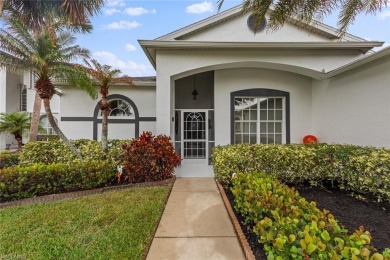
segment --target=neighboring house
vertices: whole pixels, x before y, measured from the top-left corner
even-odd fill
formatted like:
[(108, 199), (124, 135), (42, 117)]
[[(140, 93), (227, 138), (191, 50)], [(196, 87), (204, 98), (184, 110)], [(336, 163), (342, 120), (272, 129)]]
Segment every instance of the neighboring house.
[[(32, 113), (35, 95), (34, 84), (34, 78), (31, 72), (16, 71), (4, 68), (0, 70), (0, 113), (21, 112), (25, 112)], [(3, 150), (17, 147), (17, 143), (13, 135), (6, 135), (0, 134), (0, 151)], [(52, 105), (52, 110), (55, 117), (59, 119), (60, 100), (59, 96), (54, 96), (51, 101)], [(46, 120), (43, 106), (42, 104), (41, 117), (42, 124), (50, 133), (51, 129), (50, 125), (45, 124)], [(27, 142), (28, 140), (27, 136), (23, 136), (23, 142)]]

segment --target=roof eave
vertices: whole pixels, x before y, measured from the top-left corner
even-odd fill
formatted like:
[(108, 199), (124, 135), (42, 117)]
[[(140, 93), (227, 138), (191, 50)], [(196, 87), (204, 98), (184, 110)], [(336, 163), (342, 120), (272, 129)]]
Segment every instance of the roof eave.
[(357, 60), (346, 65), (331, 71), (330, 71), (321, 77), (321, 79), (329, 79), (336, 76), (354, 69), (387, 56), (390, 56), (390, 47), (387, 47), (375, 53)]

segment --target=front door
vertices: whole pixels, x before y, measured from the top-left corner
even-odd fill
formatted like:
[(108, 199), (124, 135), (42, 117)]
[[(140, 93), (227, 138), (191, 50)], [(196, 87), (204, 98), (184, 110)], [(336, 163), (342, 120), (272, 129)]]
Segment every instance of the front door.
[(182, 126), (182, 137), (181, 147), (183, 162), (183, 164), (199, 164), (208, 165), (208, 115), (207, 110), (181, 110)]

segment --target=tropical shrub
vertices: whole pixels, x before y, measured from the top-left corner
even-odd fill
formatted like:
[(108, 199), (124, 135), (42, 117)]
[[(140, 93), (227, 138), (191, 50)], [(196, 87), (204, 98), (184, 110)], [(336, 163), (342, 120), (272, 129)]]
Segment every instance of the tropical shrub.
[(10, 153), (9, 151), (5, 151), (0, 153), (0, 169), (12, 166), (18, 165), (19, 161), (19, 154), (17, 153)]
[(370, 244), (371, 236), (362, 226), (351, 235), (348, 235), (347, 230), (342, 228), (332, 214), (326, 210), (320, 211), (316, 206), (315, 202), (308, 202), (296, 191), (281, 183), (269, 175), (257, 173), (239, 174), (233, 178), (232, 189), (235, 203), (235, 209), (244, 216), (246, 221), (254, 224), (254, 232), (259, 236), (259, 242), (263, 243), (268, 259), (370, 259), (384, 259)]
[(218, 180), (228, 185), (231, 183), (231, 177), (233, 173), (265, 172), (285, 182), (294, 184), (308, 182), (312, 185), (322, 185), (325, 181), (342, 189), (361, 194), (370, 194), (376, 196), (378, 200), (386, 200), (390, 201), (390, 150), (382, 148), (364, 147), (349, 145), (332, 145), (322, 144), (300, 145), (256, 145), (243, 144), (239, 145), (218, 146), (213, 149), (212, 159), (215, 175)]
[(169, 137), (162, 135), (154, 137), (151, 132), (143, 132), (139, 139), (132, 139), (130, 144), (122, 146), (125, 151), (124, 158), (125, 158), (124, 167), (124, 171), (125, 181), (132, 183), (163, 180), (172, 177), (175, 168), (181, 164), (181, 157), (176, 153)]
[[(20, 156), (20, 165), (27, 166), (36, 163), (42, 163), (46, 164), (57, 163), (62, 163), (66, 164), (75, 163), (80, 161), (61, 140), (51, 140), (49, 141), (31, 142), (26, 144)], [(123, 156), (122, 145), (129, 142), (128, 140), (109, 140), (109, 149), (108, 154), (102, 151), (100, 142), (95, 141), (93, 140), (81, 139), (72, 141), (74, 145), (80, 152), (84, 160), (82, 161), (92, 163), (107, 160), (114, 165), (120, 165), (123, 161)]]
[(25, 198), (56, 193), (96, 188), (114, 184), (116, 179), (116, 168), (107, 161), (101, 161), (93, 163), (83, 163), (61, 164), (57, 163), (48, 165), (43, 163), (39, 163), (28, 166), (19, 166), (7, 168), (0, 170), (0, 202)]

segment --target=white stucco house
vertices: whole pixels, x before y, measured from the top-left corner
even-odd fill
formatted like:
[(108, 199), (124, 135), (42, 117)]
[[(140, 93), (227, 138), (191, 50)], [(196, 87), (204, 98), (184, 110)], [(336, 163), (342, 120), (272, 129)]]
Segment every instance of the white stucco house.
[[(315, 135), (320, 142), (370, 145), (390, 148), (390, 48), (374, 53), (372, 48), (382, 46), (383, 42), (365, 40), (349, 33), (340, 38), (338, 30), (320, 23), (314, 24), (306, 28), (292, 21), (276, 31), (268, 31), (261, 27), (255, 34), (250, 14), (242, 14), (240, 6), (233, 8), (153, 40), (138, 40), (141, 47), (156, 70), (156, 77), (134, 78), (136, 87), (117, 86), (110, 88), (111, 114), (109, 121), (109, 138), (135, 138), (143, 131), (151, 131), (155, 134), (165, 134), (171, 136), (177, 151), (181, 154), (183, 166), (176, 172), (180, 176), (209, 176), (213, 174), (210, 165), (211, 148), (217, 145), (240, 143), (301, 143), (304, 136), (310, 134)], [(79, 90), (67, 85), (58, 85), (62, 93), (60, 101), (60, 126), (69, 138), (81, 138), (100, 139), (101, 120), (96, 101), (91, 100)]]

